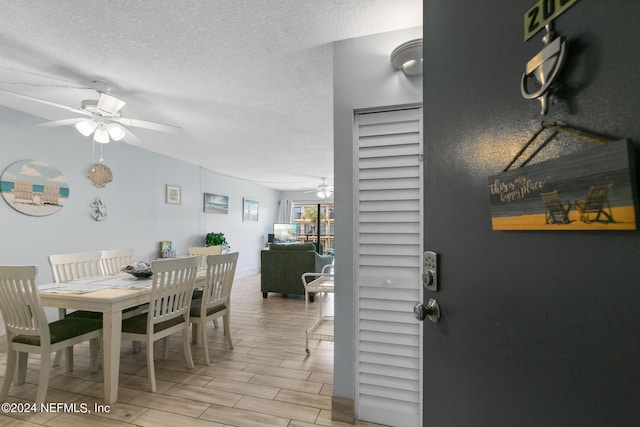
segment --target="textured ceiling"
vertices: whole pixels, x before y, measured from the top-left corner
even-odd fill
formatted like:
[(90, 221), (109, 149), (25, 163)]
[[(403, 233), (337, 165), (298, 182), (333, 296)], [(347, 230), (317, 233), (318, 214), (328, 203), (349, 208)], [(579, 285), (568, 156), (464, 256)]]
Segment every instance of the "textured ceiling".
[[(108, 82), (111, 93), (127, 102), (122, 111), (123, 116), (179, 126), (185, 131), (177, 136), (132, 127), (142, 148), (193, 163), (222, 174), (254, 181), (278, 190), (313, 189), (325, 177), (333, 185), (332, 42), (345, 39), (422, 25), (422, 0), (159, 0), (139, 1), (47, 0), (0, 0), (0, 88), (78, 108), (83, 99), (98, 99), (92, 81)], [(0, 104), (50, 120), (70, 119), (74, 114), (65, 110), (0, 93)]]

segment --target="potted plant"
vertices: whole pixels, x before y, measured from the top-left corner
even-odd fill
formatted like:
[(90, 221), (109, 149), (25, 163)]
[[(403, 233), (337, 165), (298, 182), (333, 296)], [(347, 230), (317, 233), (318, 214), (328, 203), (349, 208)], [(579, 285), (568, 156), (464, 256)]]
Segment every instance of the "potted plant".
[(211, 232), (206, 234), (205, 239), (205, 246), (209, 247), (210, 246), (222, 246), (224, 252), (225, 252), (231, 249), (223, 233), (215, 233)]

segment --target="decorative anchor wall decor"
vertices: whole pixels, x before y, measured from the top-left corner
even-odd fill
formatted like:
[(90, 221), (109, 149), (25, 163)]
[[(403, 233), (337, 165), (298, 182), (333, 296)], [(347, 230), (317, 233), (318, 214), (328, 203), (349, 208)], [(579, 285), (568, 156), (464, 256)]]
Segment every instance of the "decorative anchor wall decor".
[(94, 220), (99, 222), (105, 220), (108, 215), (106, 211), (107, 207), (102, 201), (100, 197), (96, 197), (95, 201), (92, 203), (91, 207), (93, 210), (91, 216)]
[[(547, 97), (553, 90), (552, 85), (560, 72), (566, 56), (566, 41), (563, 36), (559, 36), (553, 39), (554, 33), (551, 27), (551, 22), (545, 25), (547, 33), (542, 39), (546, 46), (526, 64), (526, 70), (521, 79), (521, 92), (523, 97), (527, 99), (539, 99), (541, 103), (541, 115), (546, 115), (548, 110), (548, 102)], [(528, 84), (533, 76), (540, 86), (537, 90), (529, 93)]]

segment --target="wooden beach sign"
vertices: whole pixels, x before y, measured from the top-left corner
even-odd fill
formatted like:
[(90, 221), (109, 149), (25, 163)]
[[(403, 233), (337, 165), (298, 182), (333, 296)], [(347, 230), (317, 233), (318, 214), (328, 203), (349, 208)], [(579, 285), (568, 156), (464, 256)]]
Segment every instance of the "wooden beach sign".
[(490, 195), (492, 230), (636, 230), (636, 198), (634, 162), (630, 142), (623, 140), (601, 145), (595, 145), (581, 152), (515, 169), (490, 177), (488, 181)]

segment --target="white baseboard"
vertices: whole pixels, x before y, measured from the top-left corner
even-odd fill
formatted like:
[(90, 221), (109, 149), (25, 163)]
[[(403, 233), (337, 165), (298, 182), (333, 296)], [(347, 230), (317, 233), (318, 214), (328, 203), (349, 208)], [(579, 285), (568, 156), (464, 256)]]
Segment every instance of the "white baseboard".
[(259, 267), (255, 268), (246, 270), (240, 272), (236, 271), (235, 278), (236, 279), (240, 279), (254, 275), (260, 273), (260, 268)]

